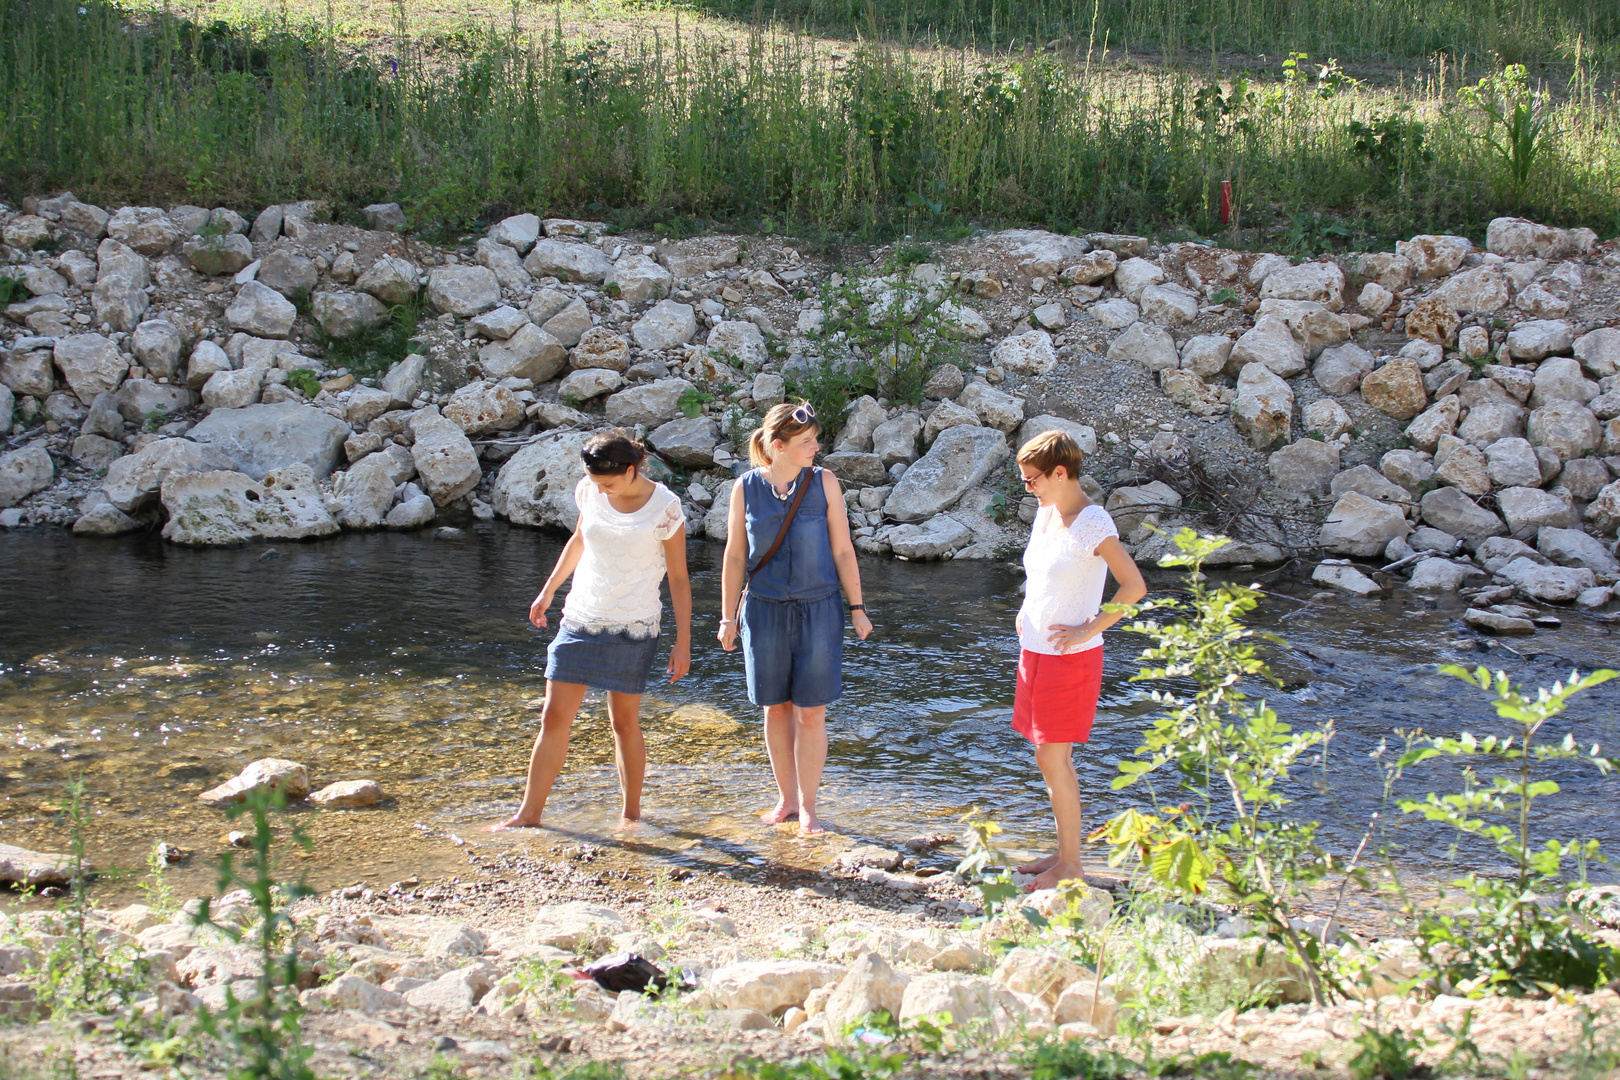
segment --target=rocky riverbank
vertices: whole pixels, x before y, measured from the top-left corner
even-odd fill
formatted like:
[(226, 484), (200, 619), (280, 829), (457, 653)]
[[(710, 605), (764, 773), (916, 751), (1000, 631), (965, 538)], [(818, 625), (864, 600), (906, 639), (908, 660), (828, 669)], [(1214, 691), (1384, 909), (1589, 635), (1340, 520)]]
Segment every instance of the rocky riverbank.
[[(304, 1031), (318, 1076), (513, 1075), (535, 1058), (560, 1071), (586, 1061), (613, 1063), (639, 1078), (731, 1069), (748, 1060), (787, 1060), (892, 1037), (872, 1015), (885, 1010), (905, 1028), (927, 1020), (944, 1034), (923, 1045), (901, 1036), (917, 1075), (1025, 1076), (1031, 1047), (1060, 1041), (1156, 1062), (1224, 1053), (1266, 1076), (1342, 1075), (1373, 1033), (1409, 1039), (1395, 1061), (1490, 1075), (1565, 1076), (1614, 1052), (1609, 1025), (1620, 999), (1612, 990), (1540, 1000), (1405, 995), (1398, 984), (1416, 975), (1410, 944), (1376, 923), (1307, 923), (1341, 953), (1366, 956), (1366, 975), (1352, 998), (1327, 1007), (1311, 1006), (1300, 973), (1217, 909), (1143, 904), (1122, 879), (1094, 879), (1071, 897), (1037, 892), (1026, 903), (1046, 916), (1070, 916), (1070, 932), (1039, 929), (1019, 913), (983, 921), (977, 897), (953, 871), (947, 836), (920, 836), (889, 848), (834, 836), (808, 848), (805, 865), (675, 867), (635, 856), (633, 840), (622, 849), (540, 834), (469, 840), (444, 836), (467, 852), (467, 871), (449, 880), (358, 883), (294, 906)], [(90, 938), (109, 962), (145, 968), (131, 1004), (108, 1015), (41, 1015), (41, 961), (68, 931), (61, 912), (22, 911), (5, 918), (0, 943), (0, 1011), (19, 1024), (0, 1031), (11, 1061), (72, 1058), (85, 1076), (129, 1075), (153, 1066), (154, 1045), (126, 1035), (150, 1030), (191, 1075), (215, 1075), (219, 1064), (193, 1026), (200, 1009), (254, 996), (260, 955), (214, 929), (193, 925), (196, 899), (173, 910), (139, 904), (89, 914)], [(664, 997), (610, 989), (572, 973), (607, 954), (639, 953), (682, 981), (684, 990)], [(216, 922), (249, 929), (256, 916), (244, 891), (212, 900)], [(1099, 940), (1111, 943), (1104, 977), (1076, 958)], [(1360, 906), (1328, 891), (1322, 913)], [(1152, 972), (1136, 967), (1146, 955), (1163, 966)], [(863, 1040), (853, 1030), (876, 1023), (879, 1031)], [(1270, 1005), (1245, 1008), (1256, 994)]]
[[(756, 416), (798, 384), (863, 363), (879, 377), (836, 423), (826, 463), (844, 479), (860, 549), (907, 558), (991, 558), (1016, 550), (1033, 509), (1009, 480), (1011, 450), (1036, 430), (1065, 426), (1088, 452), (1088, 483), (1142, 560), (1165, 552), (1164, 527), (1187, 523), (1236, 538), (1218, 561), (1249, 565), (1328, 556), (1386, 565), (1382, 578), (1332, 558), (1315, 567), (1317, 581), (1364, 595), (1396, 583), (1471, 596), (1470, 623), (1492, 632), (1531, 632), (1547, 603), (1607, 608), (1620, 567), (1610, 546), (1620, 518), (1620, 249), (1592, 233), (1499, 218), (1481, 251), (1463, 237), (1416, 236), (1393, 251), (1307, 260), (1111, 234), (1081, 237), (1018, 229), (951, 244), (846, 251), (830, 260), (771, 237), (614, 235), (602, 223), (515, 215), (461, 245), (433, 246), (411, 237), (397, 205), (366, 207), (364, 225), (331, 223), (321, 203), (270, 206), (249, 219), (227, 208), (96, 208), (65, 193), (0, 213), (9, 291), (0, 367), (0, 419), (12, 433), (0, 462), (0, 526), (64, 525), (91, 536), (153, 528), (184, 545), (316, 537), (347, 529), (409, 529), (498, 516), (528, 526), (572, 527), (579, 444), (605, 424), (642, 430), (686, 506), (690, 535), (723, 538), (727, 489)], [(351, 370), (337, 363), (421, 304), (424, 320), (387, 370)], [(876, 356), (841, 329), (854, 306), (905, 331)], [(915, 395), (892, 373), (927, 351)]]

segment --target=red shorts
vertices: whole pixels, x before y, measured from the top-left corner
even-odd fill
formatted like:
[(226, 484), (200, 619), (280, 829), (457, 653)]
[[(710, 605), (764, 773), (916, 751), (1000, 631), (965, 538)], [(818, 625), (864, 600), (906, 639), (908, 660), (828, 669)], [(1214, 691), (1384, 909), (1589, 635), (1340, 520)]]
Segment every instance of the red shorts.
[(1093, 724), (1101, 683), (1103, 650), (1101, 646), (1072, 654), (1052, 655), (1022, 650), (1019, 661), (1012, 727), (1035, 745), (1087, 742)]

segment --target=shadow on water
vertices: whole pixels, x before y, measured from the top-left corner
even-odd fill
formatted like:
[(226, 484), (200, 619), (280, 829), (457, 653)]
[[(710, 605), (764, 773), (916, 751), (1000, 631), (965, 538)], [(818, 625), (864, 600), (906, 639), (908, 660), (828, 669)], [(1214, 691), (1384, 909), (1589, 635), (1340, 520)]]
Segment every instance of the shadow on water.
[[(88, 542), (57, 531), (0, 535), (0, 719), (11, 734), (0, 754), (0, 841), (53, 851), (65, 844), (61, 784), (82, 773), (92, 805), (91, 855), (105, 865), (137, 866), (158, 839), (199, 853), (178, 871), (177, 886), (211, 887), (208, 863), (230, 825), (194, 798), (259, 756), (302, 761), (316, 785), (365, 776), (380, 781), (391, 799), (369, 810), (304, 815), (317, 845), (308, 865), (317, 886), (458, 872), (466, 857), (448, 835), (494, 849), (611, 842), (619, 802), (604, 702), (593, 692), (575, 728), (570, 763), (547, 811), (548, 831), (489, 836), (481, 830), (516, 805), (543, 694), (544, 633), (528, 625), (525, 610), (560, 548), (557, 536), (487, 524), (453, 538), (372, 534), (272, 547), (188, 551), (145, 537)], [(756, 821), (773, 797), (755, 712), (746, 699), (740, 655), (716, 646), (719, 546), (698, 541), (691, 554), (696, 609), (692, 673), (678, 685), (654, 685), (643, 702), (650, 761), (645, 825), (623, 843), (650, 860), (723, 868), (823, 866), (850, 836), (898, 842), (923, 832), (957, 832), (957, 818), (975, 803), (997, 813), (1018, 851), (1051, 843), (1045, 796), (1026, 744), (1010, 730), (1020, 572), (1005, 564), (862, 561), (866, 596), (878, 633), (846, 648), (845, 697), (830, 713), (831, 743), (822, 809), (842, 838), (805, 842)], [(1561, 630), (1488, 646), (1462, 628), (1455, 599), (1317, 600), (1303, 587), (1264, 605), (1261, 622), (1293, 643), (1274, 660), (1286, 686), (1269, 697), (1291, 724), (1336, 723), (1329, 755), (1295, 791), (1337, 851), (1353, 850), (1380, 798), (1381, 773), (1368, 754), (1400, 728), (1486, 730), (1494, 721), (1479, 692), (1434, 672), (1436, 662), (1486, 663), (1527, 684), (1548, 684), (1577, 667), (1620, 666), (1620, 649), (1610, 628), (1572, 613)], [(1146, 796), (1109, 790), (1119, 760), (1133, 751), (1152, 705), (1134, 682), (1136, 639), (1110, 633), (1097, 731), (1077, 758), (1090, 821)], [(1616, 839), (1594, 777), (1573, 774), (1553, 828)], [(1590, 692), (1561, 721), (1583, 743), (1615, 743), (1618, 687)], [(1446, 836), (1405, 821), (1396, 828), (1414, 863), (1443, 872)], [(1407, 793), (1455, 784), (1435, 770), (1409, 780)]]

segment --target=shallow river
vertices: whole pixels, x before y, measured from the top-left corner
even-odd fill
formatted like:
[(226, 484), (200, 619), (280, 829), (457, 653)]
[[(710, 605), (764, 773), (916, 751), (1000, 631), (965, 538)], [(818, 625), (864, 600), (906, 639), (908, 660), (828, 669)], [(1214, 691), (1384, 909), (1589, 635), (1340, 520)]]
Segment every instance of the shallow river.
[[(357, 776), (377, 779), (392, 798), (373, 810), (300, 815), (316, 844), (306, 866), (316, 886), (458, 873), (467, 857), (450, 835), (493, 848), (610, 842), (618, 798), (603, 702), (594, 694), (576, 727), (571, 759), (546, 815), (553, 832), (488, 836), (482, 827), (514, 809), (539, 713), (546, 634), (528, 625), (525, 610), (559, 550), (560, 537), (489, 523), (455, 536), (377, 534), (227, 550), (184, 550), (147, 537), (91, 542), (57, 531), (0, 534), (0, 842), (60, 851), (66, 842), (64, 782), (82, 774), (90, 807), (89, 854), (102, 866), (138, 867), (159, 839), (197, 853), (175, 870), (175, 888), (206, 892), (229, 822), (194, 799), (256, 757), (289, 757), (306, 764), (316, 786)], [(830, 711), (831, 744), (822, 813), (843, 836), (896, 843), (923, 832), (959, 832), (958, 817), (975, 803), (995, 812), (1019, 852), (1050, 843), (1050, 816), (1027, 745), (1010, 730), (1020, 572), (1000, 563), (917, 564), (865, 559), (861, 565), (876, 634), (846, 647), (845, 698)], [(1353, 851), (1382, 799), (1382, 772), (1369, 753), (1399, 728), (1501, 730), (1480, 692), (1434, 671), (1436, 662), (1486, 663), (1527, 684), (1548, 684), (1577, 667), (1620, 666), (1620, 641), (1610, 627), (1570, 612), (1561, 629), (1487, 645), (1462, 628), (1455, 600), (1321, 598), (1308, 583), (1279, 583), (1259, 622), (1292, 643), (1273, 658), (1287, 686), (1270, 698), (1289, 723), (1336, 726), (1325, 763), (1302, 776), (1294, 791), (1337, 851)], [(740, 654), (723, 654), (713, 640), (718, 615), (719, 545), (698, 541), (691, 550), (696, 610), (693, 672), (678, 685), (657, 685), (643, 701), (650, 756), (645, 826), (633, 845), (651, 859), (744, 867), (770, 861), (819, 866), (838, 844), (800, 841), (755, 821), (774, 796), (755, 712), (746, 700)], [(1141, 639), (1123, 630), (1108, 634), (1103, 699), (1094, 739), (1077, 757), (1091, 823), (1138, 798), (1108, 789), (1120, 758), (1133, 752), (1152, 705), (1132, 676)], [(1567, 832), (1619, 839), (1612, 782), (1570, 770), (1552, 824)], [(1616, 744), (1620, 681), (1589, 693), (1557, 723), (1583, 743)], [(1448, 835), (1387, 813), (1407, 867), (1439, 875), (1451, 857)], [(1457, 777), (1432, 764), (1407, 780), (1402, 794), (1449, 787)]]

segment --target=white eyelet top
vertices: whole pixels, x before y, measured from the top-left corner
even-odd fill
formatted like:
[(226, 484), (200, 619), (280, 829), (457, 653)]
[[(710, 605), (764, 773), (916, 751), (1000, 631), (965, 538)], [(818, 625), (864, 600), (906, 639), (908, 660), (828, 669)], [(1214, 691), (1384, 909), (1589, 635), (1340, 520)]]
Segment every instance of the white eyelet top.
[(616, 510), (587, 475), (581, 478), (574, 491), (584, 549), (562, 611), (562, 624), (585, 634), (620, 633), (638, 641), (658, 636), (662, 606), (659, 586), (667, 570), (663, 544), (686, 524), (679, 498), (662, 484), (655, 484), (655, 490), (640, 510), (627, 514)]
[[(1108, 571), (1106, 562), (1095, 553), (1098, 544), (1119, 534), (1110, 514), (1101, 506), (1093, 503), (1081, 511), (1067, 529), (1048, 532), (1056, 507), (1042, 506), (1037, 513), (1023, 561), (1026, 572), (1026, 595), (1016, 621), (1022, 650), (1054, 656), (1060, 654), (1048, 639), (1052, 625), (1072, 626), (1083, 623), (1098, 615)], [(1102, 646), (1102, 636), (1098, 634), (1071, 652), (1076, 653)]]

